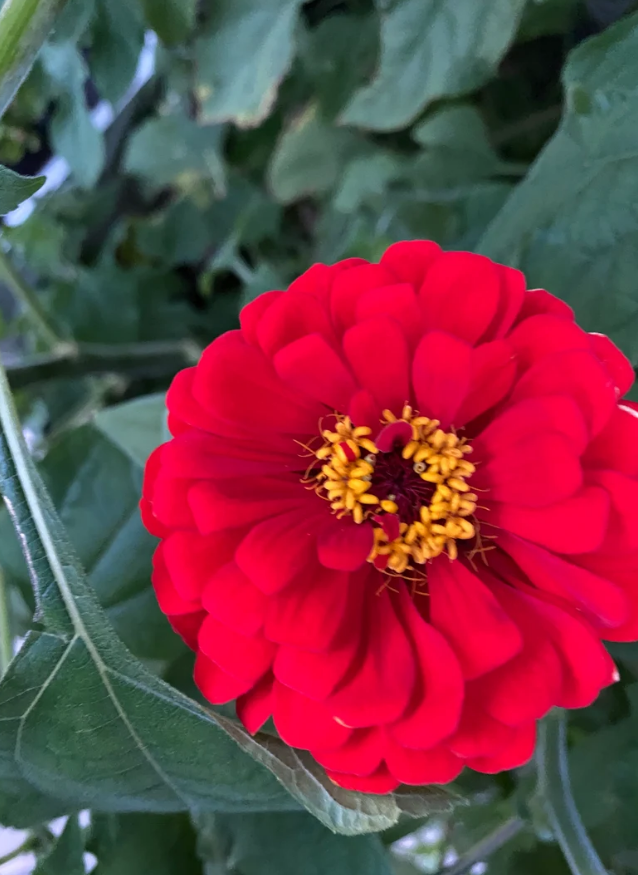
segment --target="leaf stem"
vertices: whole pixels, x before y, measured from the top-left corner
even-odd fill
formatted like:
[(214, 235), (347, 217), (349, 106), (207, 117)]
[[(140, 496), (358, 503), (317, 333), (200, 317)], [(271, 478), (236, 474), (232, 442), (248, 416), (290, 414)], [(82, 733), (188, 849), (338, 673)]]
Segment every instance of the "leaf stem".
[(13, 657), (13, 641), (11, 632), (10, 613), (7, 587), (4, 572), (0, 566), (0, 679), (3, 677)]
[(539, 741), (537, 751), (537, 764), (540, 795), (557, 842), (560, 846), (573, 875), (608, 875), (585, 830), (572, 795), (568, 770), (566, 735), (566, 718), (564, 712), (558, 711), (551, 714), (541, 723)]
[[(15, 269), (8, 255), (0, 244), (0, 278), (6, 285), (17, 302), (21, 305), (34, 329), (47, 347), (54, 348), (63, 342), (51, 325), (34, 292)], [(2, 25), (2, 19), (0, 13), (0, 34)]]
[(513, 816), (506, 821), (472, 847), (454, 864), (441, 870), (437, 875), (465, 875), (476, 863), (486, 860), (494, 853), (518, 834), (523, 829), (525, 822), (521, 817)]
[(51, 29), (55, 18), (65, 5), (68, 0), (4, 0), (0, 13), (0, 118), (3, 114), (26, 76)]
[(55, 379), (76, 377), (105, 373), (121, 373), (131, 377), (159, 377), (170, 376), (185, 367), (196, 363), (201, 353), (196, 343), (189, 340), (174, 341), (144, 341), (129, 344), (73, 343), (59, 344), (51, 352), (35, 355), (4, 364), (13, 389), (19, 389), (31, 384)]

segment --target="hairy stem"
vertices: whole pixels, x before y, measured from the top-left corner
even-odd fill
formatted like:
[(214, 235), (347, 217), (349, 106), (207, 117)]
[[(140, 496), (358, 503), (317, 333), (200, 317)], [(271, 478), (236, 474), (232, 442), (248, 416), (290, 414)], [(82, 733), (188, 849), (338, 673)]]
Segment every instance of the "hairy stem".
[(572, 795), (568, 770), (566, 732), (566, 718), (564, 712), (558, 711), (549, 715), (540, 725), (540, 734), (537, 752), (537, 763), (540, 795), (556, 839), (559, 844), (573, 875), (608, 875), (585, 830)]
[(20, 85), (27, 75), (35, 59), (50, 31), (56, 16), (66, 4), (67, 0), (4, 0), (0, 13), (0, 118), (11, 102)]

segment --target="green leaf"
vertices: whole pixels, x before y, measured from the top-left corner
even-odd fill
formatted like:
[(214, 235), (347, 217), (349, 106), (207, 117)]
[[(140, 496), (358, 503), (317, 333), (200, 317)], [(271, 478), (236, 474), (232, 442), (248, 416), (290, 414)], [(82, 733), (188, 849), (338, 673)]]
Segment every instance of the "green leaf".
[(87, 74), (85, 63), (78, 50), (70, 43), (48, 44), (42, 54), (43, 63), (57, 90), (57, 104), (50, 123), (50, 134), (54, 150), (68, 161), (78, 185), (87, 189), (96, 183), (104, 165), (105, 153), (103, 136), (93, 125), (85, 102), (84, 85)]
[(298, 875), (302, 872), (307, 875), (392, 875), (387, 852), (377, 836), (364, 836), (350, 837), (335, 835), (306, 813), (229, 816), (214, 816), (214, 822), (219, 844), (229, 867), (235, 875)]
[(185, 41), (195, 24), (197, 0), (141, 0), (142, 7), (148, 26), (155, 31), (161, 40), (167, 45), (171, 46)]
[(268, 173), (270, 187), (276, 199), (283, 203), (288, 203), (307, 195), (324, 193), (334, 186), (343, 169), (344, 161), (356, 144), (356, 138), (349, 132), (333, 127), (322, 120), (316, 105), (311, 105), (286, 129), (273, 153)]
[(22, 202), (28, 198), (41, 188), (45, 181), (45, 176), (35, 177), (24, 177), (5, 167), (0, 165), (0, 215), (3, 215), (13, 210)]
[(201, 178), (209, 178), (214, 185), (223, 186), (223, 173), (220, 154), (223, 128), (219, 126), (200, 126), (192, 120), (180, 115), (169, 115), (148, 120), (137, 129), (128, 142), (124, 168), (129, 172), (145, 177), (158, 186), (167, 185), (184, 178), (196, 181)]
[(92, 817), (90, 842), (88, 848), (99, 860), (93, 875), (184, 875), (201, 875), (201, 867), (195, 851), (195, 835), (187, 815), (155, 815), (141, 814), (107, 815), (94, 813)]
[(164, 392), (137, 398), (127, 402), (109, 407), (97, 413), (94, 420), (96, 426), (113, 444), (121, 449), (134, 463), (143, 468), (151, 452), (170, 437), (166, 424), (167, 411)]
[(197, 95), (200, 102), (202, 119), (207, 122), (233, 121), (241, 127), (257, 126), (269, 113), (275, 101), (279, 85), (292, 63), (294, 48), (293, 36), (299, 10), (304, 0), (218, 0), (212, 7), (206, 31), (197, 41), (195, 49), (195, 60), (198, 78)]
[(126, 0), (96, 0), (96, 13), (92, 28), (92, 39), (90, 61), (91, 72), (101, 96), (112, 102), (118, 102), (130, 84), (135, 72), (144, 40), (144, 26), (137, 4)]
[(635, 279), (638, 272), (638, 223), (634, 206), (638, 199), (638, 154), (635, 135), (638, 101), (636, 78), (638, 51), (638, 17), (636, 13), (576, 48), (570, 55), (563, 76), (567, 107), (559, 128), (529, 172), (491, 224), (479, 245), (481, 252), (524, 270), (530, 287), (542, 286), (574, 306), (579, 323), (587, 330), (609, 334), (635, 364), (638, 360), (638, 292)]
[(66, 42), (75, 43), (82, 37), (89, 25), (95, 13), (96, 0), (67, 0), (66, 4), (56, 19), (54, 29), (50, 37), (51, 43), (62, 43)]
[(493, 73), (513, 38), (526, 0), (456, 0), (452, 5), (446, 0), (396, 0), (385, 12), (386, 2), (377, 0), (381, 16), (381, 55), (378, 70), (370, 84), (356, 94), (342, 113), (341, 122), (373, 130), (388, 131), (406, 127), (431, 101), (467, 93), (483, 85)]
[[(100, 607), (27, 451), (15, 414), (6, 377), (0, 369), (0, 486), (31, 570), (39, 619), (46, 631), (30, 633), (0, 684), (0, 770), (14, 770), (36, 789), (57, 797), (68, 805), (96, 807), (103, 811), (143, 810), (156, 813), (191, 809), (232, 811), (287, 810), (295, 804), (272, 775), (325, 824), (338, 831), (353, 834), (383, 829), (396, 823), (402, 811), (414, 816), (453, 805), (454, 795), (441, 788), (422, 788), (381, 796), (367, 796), (338, 789), (311, 758), (268, 736), (254, 739), (237, 724), (198, 705), (148, 672), (121, 644)], [(6, 822), (11, 813), (3, 811), (0, 797), (0, 821)]]
[(73, 815), (69, 818), (61, 835), (50, 852), (39, 861), (32, 875), (84, 875), (85, 871), (83, 858), (84, 844), (82, 833), (77, 817)]

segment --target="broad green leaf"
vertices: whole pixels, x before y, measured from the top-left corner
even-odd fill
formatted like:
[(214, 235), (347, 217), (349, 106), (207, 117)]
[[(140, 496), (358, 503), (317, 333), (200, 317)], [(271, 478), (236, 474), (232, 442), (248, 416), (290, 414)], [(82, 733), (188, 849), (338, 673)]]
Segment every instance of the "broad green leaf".
[(334, 208), (343, 213), (350, 213), (361, 206), (366, 200), (375, 195), (383, 195), (388, 185), (398, 179), (408, 171), (408, 162), (394, 153), (380, 151), (376, 153), (354, 158), (346, 167), (334, 197)]
[(146, 178), (155, 185), (160, 186), (183, 180), (197, 181), (201, 178), (208, 178), (214, 186), (223, 186), (224, 179), (220, 156), (223, 128), (219, 126), (201, 126), (184, 116), (169, 115), (148, 120), (137, 129), (128, 142), (125, 160), (125, 170)]
[(56, 19), (53, 31), (49, 40), (54, 43), (61, 43), (65, 42), (76, 43), (86, 31), (95, 13), (96, 5), (96, 0), (67, 0), (66, 4)]
[(103, 136), (93, 125), (85, 102), (84, 85), (87, 74), (85, 63), (77, 48), (70, 43), (48, 44), (42, 54), (43, 63), (57, 90), (57, 102), (50, 124), (50, 134), (54, 150), (68, 161), (77, 184), (85, 188), (91, 187), (97, 180), (104, 165), (105, 153)]
[(151, 395), (143, 396), (124, 403), (105, 408), (97, 413), (94, 419), (97, 429), (126, 454), (142, 470), (151, 452), (170, 437), (166, 424), (167, 411), (164, 392)]
[[(27, 450), (14, 411), (6, 378), (0, 369), (0, 485), (30, 567), (40, 621), (45, 631), (30, 633), (0, 684), (0, 769), (12, 770), (42, 792), (57, 796), (64, 804), (99, 808), (103, 811), (132, 811), (165, 812), (191, 809), (229, 812), (291, 809), (294, 797), (332, 829), (353, 834), (383, 829), (395, 823), (403, 811), (415, 817), (435, 809), (448, 808), (456, 798), (447, 790), (431, 787), (374, 797), (339, 790), (311, 758), (268, 736), (253, 738), (232, 721), (208, 711), (148, 672), (121, 644), (100, 607)], [(0, 821), (7, 821), (0, 807)]]
[(304, 0), (218, 0), (212, 5), (206, 31), (196, 42), (195, 57), (198, 80), (197, 95), (200, 102), (202, 119), (207, 122), (220, 122), (233, 121), (242, 128), (256, 126), (268, 115), (275, 101), (279, 85), (292, 63), (294, 48), (293, 36), (298, 13)]
[(77, 817), (73, 814), (68, 820), (62, 833), (49, 853), (38, 861), (32, 875), (84, 875), (85, 871), (83, 858), (84, 844), (82, 833)]
[(334, 185), (343, 169), (344, 161), (356, 144), (356, 139), (349, 132), (335, 128), (322, 120), (316, 105), (311, 105), (287, 128), (273, 152), (268, 175), (270, 186), (276, 199), (283, 203), (289, 203), (306, 195), (324, 193)]
[(392, 875), (387, 852), (377, 836), (364, 836), (350, 837), (335, 835), (306, 813), (289, 814), (266, 814), (262, 815), (214, 816), (214, 823), (220, 848), (225, 857), (228, 868), (237, 875), (304, 875), (386, 875)]
[(185, 41), (195, 25), (197, 1), (193, 0), (141, 0), (142, 7), (148, 26), (155, 31), (161, 40), (167, 45), (172, 45)]
[(92, 36), (90, 62), (91, 72), (102, 97), (112, 102), (116, 102), (121, 98), (131, 82), (137, 66), (144, 39), (144, 24), (139, 11), (138, 5), (130, 0), (96, 0), (96, 12), (92, 28)]
[(638, 196), (638, 151), (636, 147), (636, 128), (638, 121), (638, 15), (634, 14), (573, 50), (563, 74), (566, 108), (560, 127), (536, 161), (525, 180), (514, 191), (479, 243), (480, 252), (524, 270), (530, 287), (542, 286), (574, 306), (579, 323), (587, 330), (609, 334), (635, 364), (638, 360), (638, 291), (635, 280), (638, 270), (638, 223), (635, 207)]
[(493, 73), (513, 38), (526, 0), (456, 0), (451, 4), (446, 0), (395, 0), (386, 11), (387, 3), (377, 0), (381, 16), (381, 55), (377, 72), (370, 84), (357, 93), (344, 109), (340, 119), (342, 123), (380, 131), (388, 131), (406, 127), (431, 101), (467, 93), (483, 85)]
[(91, 838), (87, 848), (99, 859), (93, 875), (178, 875), (201, 875), (201, 866), (195, 851), (195, 834), (187, 815), (157, 815), (139, 814), (107, 815), (94, 813), (92, 817)]
[(5, 167), (0, 165), (0, 215), (3, 215), (15, 209), (20, 203), (28, 198), (41, 188), (45, 180), (45, 176), (33, 177), (24, 177)]

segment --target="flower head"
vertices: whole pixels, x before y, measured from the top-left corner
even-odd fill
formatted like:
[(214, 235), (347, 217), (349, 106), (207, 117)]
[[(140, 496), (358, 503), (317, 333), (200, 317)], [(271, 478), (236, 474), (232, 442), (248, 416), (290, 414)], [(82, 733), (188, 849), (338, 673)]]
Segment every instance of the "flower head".
[(377, 265), (354, 258), (331, 266), (315, 265), (284, 291), (264, 293), (241, 312), (241, 328), (213, 341), (196, 367), (178, 373), (167, 396), (172, 440), (155, 450), (147, 465), (142, 511), (148, 529), (162, 539), (155, 556), (153, 581), (161, 608), (196, 654), (195, 679), (211, 703), (237, 702), (237, 714), (251, 733), (271, 718), (285, 743), (310, 751), (337, 785), (370, 792), (386, 792), (399, 785), (452, 781), (465, 766), (488, 774), (523, 764), (533, 753), (536, 723), (551, 707), (583, 707), (618, 675), (601, 641), (638, 639), (638, 419), (630, 404), (619, 401), (634, 381), (631, 365), (607, 338), (580, 330), (569, 308), (544, 290), (526, 291), (523, 274), (470, 253), (443, 253), (435, 244), (415, 241), (392, 245)]

